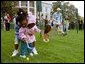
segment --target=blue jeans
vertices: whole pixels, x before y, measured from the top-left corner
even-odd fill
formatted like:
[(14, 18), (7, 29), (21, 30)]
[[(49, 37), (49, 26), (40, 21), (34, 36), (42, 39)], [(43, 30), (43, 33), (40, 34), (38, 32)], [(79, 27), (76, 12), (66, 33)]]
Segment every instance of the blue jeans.
[(64, 32), (66, 32), (66, 24), (64, 24), (63, 27)]
[(15, 43), (13, 44), (19, 44), (20, 40), (19, 38), (19, 34), (15, 34)]
[(68, 27), (70, 27), (66, 24), (64, 24), (63, 28), (64, 32), (67, 32), (68, 31)]
[(21, 55), (25, 55), (27, 50), (29, 53), (33, 53), (32, 52), (33, 47), (33, 43), (28, 43), (29, 47), (31, 47), (32, 49), (28, 49), (27, 44), (27, 43), (23, 41), (21, 41), (20, 54)]

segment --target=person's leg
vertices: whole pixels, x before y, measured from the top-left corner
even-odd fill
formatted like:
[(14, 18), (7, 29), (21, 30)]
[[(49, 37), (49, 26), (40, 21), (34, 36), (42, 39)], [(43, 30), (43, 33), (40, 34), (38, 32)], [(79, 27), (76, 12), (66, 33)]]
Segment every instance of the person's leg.
[[(33, 43), (28, 43), (28, 44), (30, 48), (28, 48), (29, 54), (30, 54), (30, 56), (33, 56)], [(31, 49), (30, 49), (31, 48)]]
[(18, 35), (15, 35), (15, 38), (14, 49), (12, 56), (16, 56), (18, 53), (18, 49), (20, 40), (18, 39)]
[(46, 37), (46, 41), (49, 42), (49, 36), (47, 32)]
[(10, 29), (10, 23), (8, 23), (8, 32)]
[(7, 31), (9, 31), (9, 23), (7, 23)]
[(66, 32), (68, 32), (68, 24), (66, 24)]
[(60, 25), (59, 27), (61, 31), (62, 34), (64, 34), (63, 27), (63, 25)]
[(18, 50), (19, 44), (14, 44), (15, 48), (15, 50)]
[(45, 32), (44, 34), (44, 38), (46, 41), (47, 37), (47, 34)]
[(8, 24), (6, 23), (5, 23), (6, 30), (6, 32), (8, 28)]
[(6, 30), (6, 26), (5, 22), (3, 22), (4, 30)]
[(31, 44), (33, 44), (33, 50), (32, 50), (34, 54), (38, 54), (36, 49), (35, 46), (35, 41)]
[(9, 23), (7, 23), (8, 24), (7, 27), (8, 32), (9, 30)]
[[(63, 25), (60, 26), (60, 27), (62, 35), (64, 36), (67, 35), (66, 30), (64, 33), (63, 29)], [(66, 24), (65, 26), (65, 31), (66, 29)]]
[(64, 33), (65, 32), (67, 32), (67, 27), (65, 23)]
[(35, 40), (33, 43), (33, 47), (35, 47)]
[(65, 23), (63, 26), (63, 30), (65, 33)]
[(55, 24), (54, 26), (56, 31), (58, 31), (58, 24)]
[(43, 41), (45, 42), (49, 42), (49, 35), (46, 33), (44, 33), (44, 37)]
[(26, 42), (22, 41), (19, 43), (21, 44), (20, 49), (20, 57), (25, 58), (27, 57), (25, 55), (27, 50), (27, 46)]

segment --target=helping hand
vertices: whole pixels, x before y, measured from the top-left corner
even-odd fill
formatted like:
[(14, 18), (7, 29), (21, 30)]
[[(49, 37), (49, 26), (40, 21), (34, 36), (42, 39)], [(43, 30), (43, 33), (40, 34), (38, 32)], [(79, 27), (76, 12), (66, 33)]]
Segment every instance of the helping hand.
[(26, 40), (27, 39), (23, 38), (22, 41), (26, 42)]

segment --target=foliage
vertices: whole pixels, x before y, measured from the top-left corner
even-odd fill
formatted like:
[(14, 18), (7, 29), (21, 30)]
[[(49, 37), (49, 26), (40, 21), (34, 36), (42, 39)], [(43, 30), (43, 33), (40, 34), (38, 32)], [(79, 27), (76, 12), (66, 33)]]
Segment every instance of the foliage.
[(9, 13), (12, 17), (16, 12), (18, 10), (16, 9), (14, 3), (17, 1), (1, 1), (1, 16), (3, 17), (5, 12)]
[[(53, 2), (53, 6), (52, 9), (53, 7), (53, 12), (57, 11), (57, 8), (60, 8), (63, 15), (63, 18), (68, 18), (70, 22), (74, 22), (77, 17), (78, 17), (79, 20), (79, 15), (76, 13), (78, 13), (76, 9), (78, 9), (73, 5), (71, 4), (70, 6), (69, 2), (66, 2), (62, 1), (64, 2), (60, 1), (56, 1), (58, 2)], [(62, 5), (62, 3), (63, 3), (63, 4)]]

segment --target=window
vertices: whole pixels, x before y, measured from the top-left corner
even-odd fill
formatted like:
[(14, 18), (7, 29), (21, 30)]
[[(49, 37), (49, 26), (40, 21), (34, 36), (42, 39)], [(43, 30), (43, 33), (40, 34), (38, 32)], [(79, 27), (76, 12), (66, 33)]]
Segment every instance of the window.
[(34, 7), (34, 1), (29, 1), (30, 7)]
[(21, 1), (21, 6), (27, 6), (27, 1)]
[(30, 10), (34, 16), (34, 8), (30, 8)]

